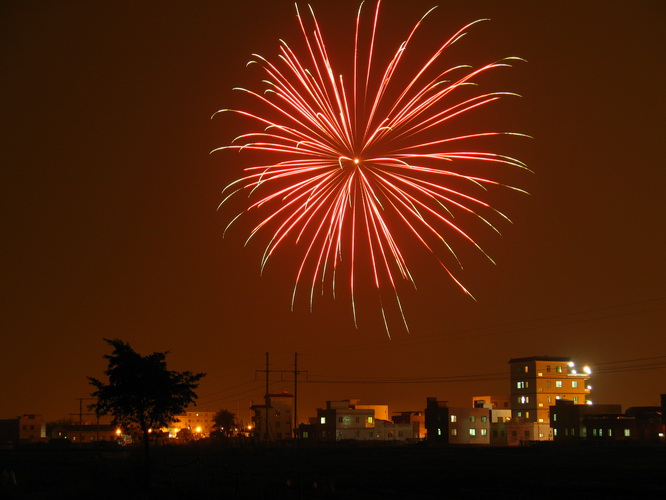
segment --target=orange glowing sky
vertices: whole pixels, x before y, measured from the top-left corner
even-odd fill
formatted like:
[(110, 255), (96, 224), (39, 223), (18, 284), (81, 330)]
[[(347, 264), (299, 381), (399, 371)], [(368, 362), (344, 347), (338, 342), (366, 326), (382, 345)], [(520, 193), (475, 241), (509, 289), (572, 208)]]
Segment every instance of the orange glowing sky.
[[(366, 404), (388, 404), (391, 411), (423, 409), (428, 395), (466, 406), (476, 394), (508, 394), (508, 359), (536, 355), (569, 356), (593, 369), (591, 400), (624, 405), (655, 405), (666, 390), (666, 288), (666, 255), (663, 141), (666, 130), (664, 5), (653, 1), (443, 1), (422, 30), (436, 42), (476, 18), (491, 18), (471, 31), (452, 58), (476, 64), (516, 55), (529, 61), (489, 78), (491, 90), (515, 91), (525, 97), (477, 116), (535, 138), (511, 144), (511, 152), (536, 172), (514, 179), (531, 194), (494, 199), (515, 223), (502, 226), (503, 238), (482, 234), (481, 243), (497, 262), (495, 267), (469, 249), (462, 252), (465, 268), (461, 278), (478, 300), (474, 303), (440, 274), (419, 282), (419, 290), (404, 297), (412, 331), (388, 340), (380, 321), (366, 320), (355, 330), (347, 301), (321, 300), (312, 314), (304, 307), (290, 313), (293, 275), (289, 252), (277, 257), (259, 278), (260, 246), (242, 247), (243, 238), (221, 239), (229, 215), (217, 211), (222, 188), (240, 173), (228, 156), (208, 155), (238, 134), (237, 122), (209, 118), (217, 109), (235, 106), (234, 86), (257, 86), (257, 74), (244, 66), (253, 52), (273, 57), (280, 37), (298, 45), (300, 41), (292, 2), (110, 2), (31, 2), (8, 0), (0, 5), (0, 81), (3, 248), (0, 418), (38, 412), (53, 420), (78, 411), (76, 398), (90, 395), (86, 375), (99, 377), (104, 367), (105, 337), (125, 339), (141, 353), (168, 350), (172, 368), (208, 372), (200, 390), (200, 409), (229, 409), (248, 419), (250, 403), (263, 397), (264, 353), (270, 352), (274, 369), (289, 370), (297, 351), (304, 382), (299, 388), (299, 416), (304, 420), (327, 400), (357, 398)], [(435, 2), (385, 0), (379, 24), (391, 48)], [(325, 35), (352, 32), (357, 2), (312, 2)], [(274, 375), (271, 391), (291, 390), (290, 377)]]

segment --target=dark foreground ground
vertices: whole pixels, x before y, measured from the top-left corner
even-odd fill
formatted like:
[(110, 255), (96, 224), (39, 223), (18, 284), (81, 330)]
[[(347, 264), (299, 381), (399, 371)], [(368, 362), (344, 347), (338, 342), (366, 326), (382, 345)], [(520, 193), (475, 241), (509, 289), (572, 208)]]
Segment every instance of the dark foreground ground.
[(153, 472), (149, 487), (142, 487), (142, 449), (20, 449), (0, 451), (0, 470), (14, 470), (16, 485), (0, 485), (0, 499), (158, 499), (376, 499), (493, 499), (502, 498), (525, 499), (666, 498), (666, 447), (535, 446), (515, 448), (482, 447), (376, 446), (233, 448), (198, 445), (153, 448)]

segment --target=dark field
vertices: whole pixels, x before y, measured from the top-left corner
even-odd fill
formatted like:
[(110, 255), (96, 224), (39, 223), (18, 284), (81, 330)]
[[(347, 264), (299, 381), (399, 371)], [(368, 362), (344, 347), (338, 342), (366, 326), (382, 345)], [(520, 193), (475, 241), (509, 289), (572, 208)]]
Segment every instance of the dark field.
[(0, 485), (0, 499), (133, 499), (137, 498), (190, 499), (302, 499), (320, 498), (341, 499), (440, 499), (511, 498), (515, 499), (548, 498), (570, 499), (589, 498), (666, 498), (666, 446), (643, 447), (537, 446), (516, 448), (480, 447), (376, 446), (344, 445), (321, 447), (216, 447), (200, 445), (153, 448), (153, 470), (150, 487), (142, 487), (143, 456), (141, 448), (113, 449), (74, 449), (24, 448), (0, 451), (0, 469), (15, 471), (17, 485)]

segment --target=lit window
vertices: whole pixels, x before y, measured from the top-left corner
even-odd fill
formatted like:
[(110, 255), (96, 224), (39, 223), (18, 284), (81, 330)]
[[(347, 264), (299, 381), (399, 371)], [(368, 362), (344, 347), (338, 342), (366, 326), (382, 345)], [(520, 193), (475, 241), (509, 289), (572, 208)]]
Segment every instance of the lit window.
[(573, 403), (576, 404), (580, 401), (577, 400), (580, 399), (576, 396), (573, 396)]
[(451, 435), (453, 436), (457, 436), (458, 432), (456, 431), (459, 431), (455, 428), (454, 428), (452, 429), (451, 430)]
[(326, 424), (326, 417), (320, 417), (320, 424)]
[(529, 411), (526, 411), (525, 414), (525, 418), (529, 418), (530, 414)]
[(528, 373), (529, 368), (528, 368), (527, 364), (524, 368), (524, 372), (527, 373)]
[(543, 423), (544, 419), (542, 418), (540, 418), (538, 419), (539, 423)]
[(624, 429), (624, 435), (625, 437), (629, 437), (631, 434), (631, 433), (630, 429)]
[(482, 422), (487, 422), (487, 416), (482, 416), (481, 419)]
[(547, 402), (550, 403), (552, 402), (552, 398), (549, 394), (549, 396), (547, 396)]
[(441, 434), (441, 429), (438, 428), (437, 430), (438, 436), (441, 436), (442, 432)]
[(557, 429), (555, 428), (554, 427), (553, 432), (554, 436), (557, 436)]
[(371, 416), (367, 418), (367, 422), (369, 423), (373, 423), (373, 416), (372, 418)]
[(560, 380), (556, 380), (555, 385), (557, 388), (561, 388), (562, 386), (562, 381)]
[(572, 388), (578, 388), (578, 381), (573, 381), (571, 382)]
[(542, 372), (538, 372), (537, 376), (538, 375), (540, 377), (544, 376), (543, 375), (543, 373)]
[(516, 384), (517, 388), (520, 389), (525, 388), (525, 382), (523, 381), (518, 381)]
[(487, 428), (482, 428), (481, 431), (481, 436), (487, 436), (488, 430)]
[(470, 416), (470, 422), (474, 423), (476, 419), (474, 415)]
[(450, 416), (451, 422), (457, 422), (457, 417), (456, 415), (452, 415)]
[(474, 428), (470, 428), (469, 431), (469, 435), (472, 436), (476, 436), (476, 429)]
[(557, 414), (555, 413), (553, 413), (553, 421), (557, 421)]
[(522, 417), (522, 412), (520, 411), (517, 412), (517, 417)]
[(557, 373), (561, 373), (562, 371), (562, 366), (556, 366), (556, 371)]
[(539, 407), (543, 407), (543, 403), (541, 402), (539, 402), (538, 405)]

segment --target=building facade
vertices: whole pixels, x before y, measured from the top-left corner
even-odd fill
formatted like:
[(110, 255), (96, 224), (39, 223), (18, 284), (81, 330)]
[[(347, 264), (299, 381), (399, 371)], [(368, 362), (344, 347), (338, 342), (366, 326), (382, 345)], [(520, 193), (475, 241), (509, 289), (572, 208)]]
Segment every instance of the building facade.
[(268, 395), (268, 405), (252, 405), (250, 409), (253, 411), (252, 421), (254, 430), (253, 435), (254, 439), (258, 441), (274, 441), (292, 438), (294, 400), (294, 396), (286, 392)]
[(512, 428), (509, 435), (520, 440), (552, 440), (553, 436), (550, 425), (550, 408), (560, 399), (568, 400), (575, 404), (583, 405), (587, 403), (590, 390), (588, 383), (591, 371), (587, 366), (578, 369), (570, 357), (538, 357), (516, 358), (510, 360), (510, 399)]

